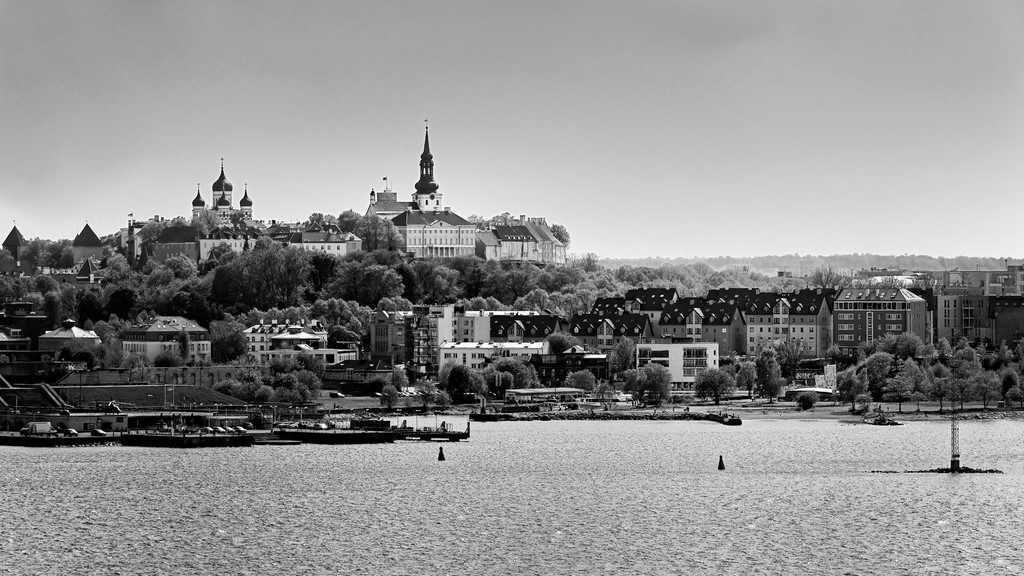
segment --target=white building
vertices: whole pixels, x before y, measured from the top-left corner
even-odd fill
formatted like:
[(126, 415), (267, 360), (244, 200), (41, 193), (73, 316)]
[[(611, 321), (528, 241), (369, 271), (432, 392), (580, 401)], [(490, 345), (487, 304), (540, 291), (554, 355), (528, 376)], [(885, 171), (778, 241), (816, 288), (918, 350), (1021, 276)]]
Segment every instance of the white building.
[(182, 334), (187, 335), (188, 349), (183, 356), (185, 361), (193, 363), (201, 363), (210, 361), (210, 340), (208, 331), (191, 320), (178, 316), (157, 316), (145, 322), (123, 330), (119, 334), (125, 354), (135, 354), (152, 363), (162, 351), (181, 355)]
[(546, 342), (488, 342), (484, 343), (466, 342), (443, 342), (439, 348), (439, 366), (449, 363), (460, 364), (472, 368), (483, 368), (488, 362), (501, 358), (517, 358), (527, 363), (533, 355), (546, 353), (547, 347)]
[(665, 343), (642, 343), (637, 345), (638, 363), (640, 367), (649, 364), (659, 364), (667, 368), (671, 377), (671, 394), (676, 395), (692, 395), (694, 391), (694, 383), (698, 374), (710, 368), (718, 369), (719, 365), (719, 343)]
[(354, 346), (350, 348), (328, 348), (328, 332), (315, 320), (308, 324), (304, 323), (294, 324), (272, 322), (268, 324), (263, 323), (252, 326), (243, 331), (248, 345), (248, 355), (259, 364), (269, 364), (272, 360), (297, 355), (320, 356), (326, 364), (333, 364), (347, 360), (354, 360), (358, 358), (358, 351)]

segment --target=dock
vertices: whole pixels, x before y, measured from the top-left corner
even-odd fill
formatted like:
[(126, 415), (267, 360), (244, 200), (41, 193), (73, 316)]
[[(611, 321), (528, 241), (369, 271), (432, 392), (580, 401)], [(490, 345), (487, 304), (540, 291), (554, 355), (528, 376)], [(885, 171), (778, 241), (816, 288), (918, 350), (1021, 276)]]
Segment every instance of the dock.
[(254, 436), (247, 434), (189, 434), (183, 435), (179, 434), (153, 433), (124, 434), (116, 437), (123, 446), (174, 448), (238, 447), (245, 447), (252, 446), (255, 442)]

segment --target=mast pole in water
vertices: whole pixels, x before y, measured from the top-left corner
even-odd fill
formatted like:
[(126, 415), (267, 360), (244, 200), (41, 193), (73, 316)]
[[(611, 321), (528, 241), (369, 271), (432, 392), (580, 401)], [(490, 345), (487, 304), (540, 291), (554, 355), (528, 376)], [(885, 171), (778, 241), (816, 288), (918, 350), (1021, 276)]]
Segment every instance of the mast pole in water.
[(950, 472), (959, 472), (960, 468), (960, 457), (959, 436), (959, 432), (957, 420), (955, 411), (954, 413), (953, 411), (951, 421), (951, 457)]

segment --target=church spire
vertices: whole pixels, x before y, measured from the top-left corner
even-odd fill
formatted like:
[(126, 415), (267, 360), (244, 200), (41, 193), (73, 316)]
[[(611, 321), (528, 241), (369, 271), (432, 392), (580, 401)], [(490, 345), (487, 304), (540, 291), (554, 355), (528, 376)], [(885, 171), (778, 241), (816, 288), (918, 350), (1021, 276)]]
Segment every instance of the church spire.
[(423, 153), (421, 154), (420, 169), (420, 177), (415, 186), (417, 194), (431, 194), (436, 192), (439, 188), (438, 184), (434, 181), (433, 172), (433, 159), (429, 145), (429, 129), (425, 126), (425, 135)]

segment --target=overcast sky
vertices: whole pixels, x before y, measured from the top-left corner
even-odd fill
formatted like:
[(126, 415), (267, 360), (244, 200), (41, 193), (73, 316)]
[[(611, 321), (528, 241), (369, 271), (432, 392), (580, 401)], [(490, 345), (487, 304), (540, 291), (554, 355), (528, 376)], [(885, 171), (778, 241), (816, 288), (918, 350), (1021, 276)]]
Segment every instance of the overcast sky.
[(129, 212), (137, 217), (189, 215), (198, 182), (207, 203), (223, 157), (238, 200), (246, 182), (257, 219), (300, 220), (312, 213), (366, 212), (369, 191), (389, 177), (400, 199), (407, 199), (418, 176), (424, 121), (428, 117), (436, 177), (447, 205), (462, 216), (506, 213), (540, 216), (566, 226), (574, 238), (570, 251), (610, 257), (865, 253), (1019, 256), (1024, 189), (1024, 1), (702, 1), (681, 0), (284, 2), (0, 1), (0, 237), (15, 219), (25, 237), (73, 238), (87, 220), (101, 236), (124, 226)]

